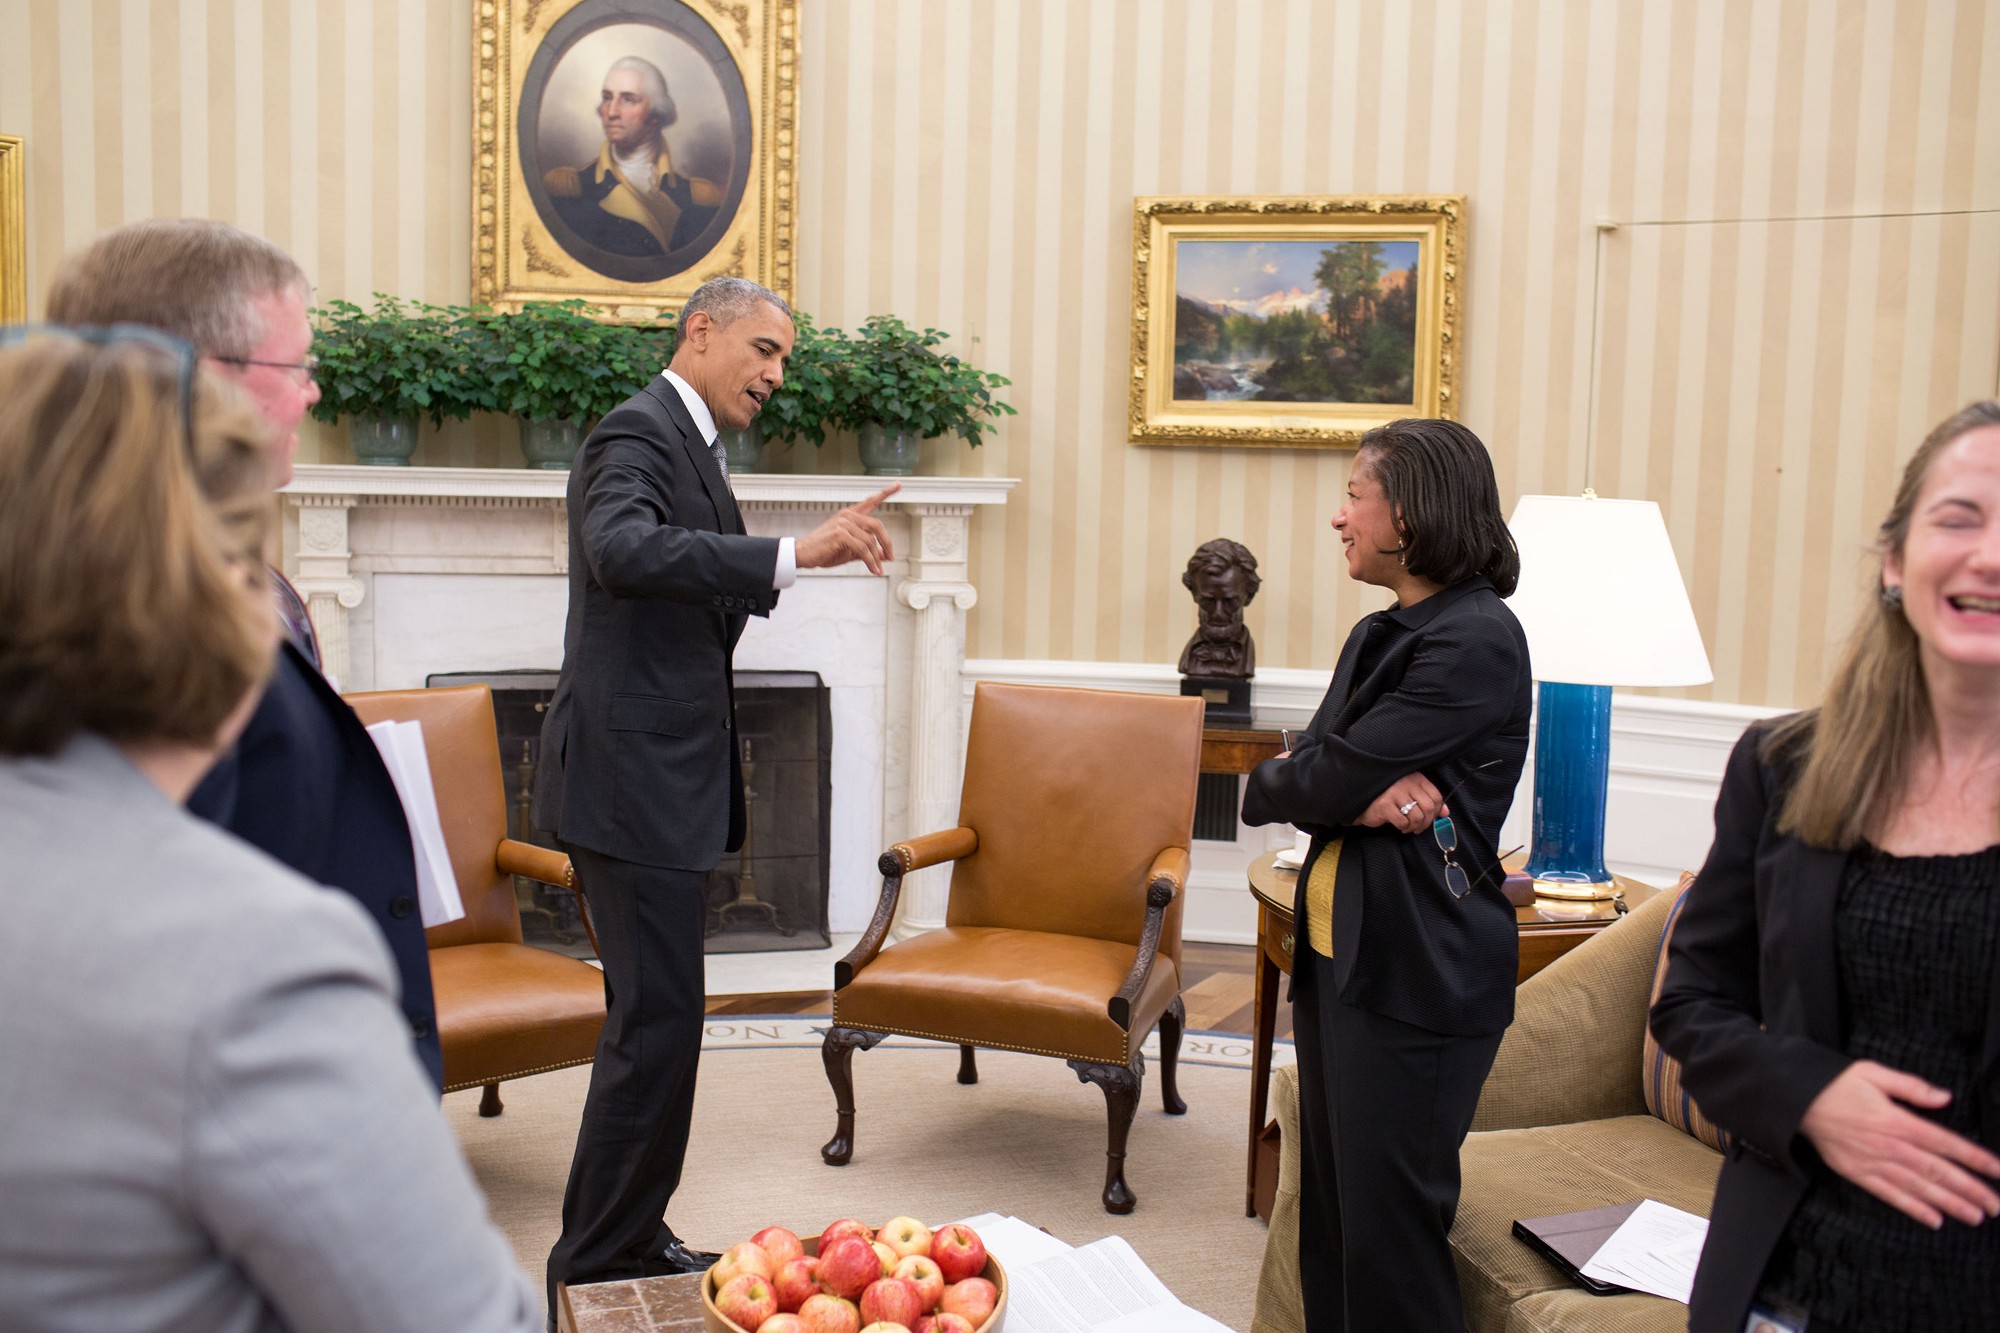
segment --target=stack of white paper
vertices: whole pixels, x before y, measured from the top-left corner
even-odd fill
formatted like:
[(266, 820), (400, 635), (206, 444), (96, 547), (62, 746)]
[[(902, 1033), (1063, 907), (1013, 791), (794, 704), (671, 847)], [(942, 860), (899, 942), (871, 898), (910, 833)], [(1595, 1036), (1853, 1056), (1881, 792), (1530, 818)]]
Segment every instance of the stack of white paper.
[(1111, 1236), (1081, 1247), (1071, 1247), (1016, 1218), (987, 1214), (965, 1220), (1006, 1268), (1009, 1284), (1007, 1325), (1010, 1333), (1229, 1333), (1227, 1326), (1179, 1302), (1121, 1237)]
[(420, 914), (426, 929), (462, 918), (465, 914), (442, 829), (420, 722), (386, 720), (367, 727), (393, 780), (409, 826), (415, 858)]
[(1708, 1227), (1707, 1220), (1647, 1198), (1622, 1223), (1580, 1270), (1588, 1277), (1687, 1303)]

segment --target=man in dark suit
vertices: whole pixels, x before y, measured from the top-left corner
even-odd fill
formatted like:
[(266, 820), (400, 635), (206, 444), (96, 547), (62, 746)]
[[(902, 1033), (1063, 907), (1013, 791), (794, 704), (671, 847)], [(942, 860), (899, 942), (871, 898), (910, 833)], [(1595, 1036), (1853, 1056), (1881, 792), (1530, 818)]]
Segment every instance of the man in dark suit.
[[(282, 574), (272, 570), (286, 636), (268, 688), (233, 752), (218, 763), (188, 801), (188, 808), (319, 883), (344, 890), (366, 906), (394, 956), (415, 1050), (434, 1086), (442, 1087), (442, 1065), (425, 936), (417, 910), (416, 872), (410, 832), (392, 781), (364, 727), (320, 672), (317, 647), (302, 600)], [(130, 323), (158, 328), (192, 343), (211, 372), (236, 383), (272, 428), (279, 486), (291, 480), (299, 422), (319, 396), (309, 351), (312, 335), (306, 312), (311, 288), (296, 261), (274, 244), (224, 223), (193, 219), (150, 219), (111, 230), (65, 262), (52, 288), (47, 313), (52, 322), (82, 326)]]
[(682, 311), (677, 347), (668, 370), (603, 419), (574, 460), (568, 491), (570, 582), (564, 662), (543, 730), (533, 817), (561, 841), (577, 867), (597, 930), (608, 1005), (563, 1206), (563, 1230), (548, 1263), (549, 1286), (700, 1270), (717, 1256), (687, 1248), (662, 1219), (682, 1169), (690, 1129), (704, 1005), (703, 942), (706, 880), (724, 852), (741, 847), (744, 811), (730, 657), (749, 614), (767, 615), (798, 570), (860, 562), (877, 575), (892, 554), (888, 533), (872, 511), (898, 488), (894, 484), (796, 540), (746, 536), (716, 441), (718, 429), (743, 429), (782, 380), (795, 335), (789, 309), (775, 294), (742, 278), (717, 278), (697, 289)]

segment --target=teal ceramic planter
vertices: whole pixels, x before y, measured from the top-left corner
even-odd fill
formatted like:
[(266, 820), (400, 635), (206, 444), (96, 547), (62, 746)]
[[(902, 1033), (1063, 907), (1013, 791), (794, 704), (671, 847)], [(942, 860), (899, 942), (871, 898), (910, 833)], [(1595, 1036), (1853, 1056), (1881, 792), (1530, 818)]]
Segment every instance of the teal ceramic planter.
[(352, 417), (349, 428), (349, 442), (358, 463), (375, 466), (408, 466), (417, 443), (417, 421), (414, 417), (389, 418), (371, 417)]

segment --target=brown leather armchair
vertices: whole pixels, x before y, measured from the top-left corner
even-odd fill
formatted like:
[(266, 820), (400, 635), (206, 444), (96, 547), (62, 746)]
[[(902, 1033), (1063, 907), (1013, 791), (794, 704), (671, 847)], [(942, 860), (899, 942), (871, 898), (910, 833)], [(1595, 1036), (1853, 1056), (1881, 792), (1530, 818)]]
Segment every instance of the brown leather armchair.
[[(837, 1130), (821, 1152), (829, 1165), (849, 1162), (854, 1141), (853, 1054), (896, 1032), (960, 1045), (960, 1083), (977, 1082), (974, 1048), (982, 1046), (1057, 1057), (1105, 1092), (1110, 1123), (1103, 1205), (1112, 1213), (1129, 1213), (1136, 1201), (1124, 1178), (1125, 1148), (1145, 1072), (1140, 1043), (1158, 1025), (1163, 1103), (1169, 1115), (1186, 1111), (1173, 1082), (1185, 1017), (1181, 999), (1181, 898), (1188, 871), (1203, 718), (1202, 702), (1192, 698), (981, 683), (975, 693), (958, 827), (893, 845), (879, 860), (884, 881), (874, 918), (853, 951), (836, 966), (833, 1022), (823, 1042), (823, 1061), (837, 1101)], [(949, 861), (953, 866), (945, 927), (884, 947), (905, 874)]]
[(597, 945), (581, 890), (566, 854), (508, 838), (506, 801), (490, 690), (477, 686), (353, 694), (347, 698), (366, 725), (389, 719), (421, 722), (442, 825), (466, 916), (427, 931), (446, 1093), (482, 1085), (481, 1116), (497, 1116), (503, 1110), (498, 1083), (591, 1061), (606, 1012), (602, 972), (584, 962), (525, 944), (512, 876), (520, 875), (576, 892), (593, 948)]

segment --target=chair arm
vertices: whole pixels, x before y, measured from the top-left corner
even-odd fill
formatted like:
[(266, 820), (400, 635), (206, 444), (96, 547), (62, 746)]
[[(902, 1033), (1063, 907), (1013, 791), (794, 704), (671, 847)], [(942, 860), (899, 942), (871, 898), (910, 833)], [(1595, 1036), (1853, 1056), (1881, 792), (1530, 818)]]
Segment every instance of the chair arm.
[(1189, 850), (1181, 847), (1169, 847), (1158, 854), (1148, 872), (1147, 910), (1134, 963), (1123, 984), (1107, 1005), (1108, 1016), (1123, 1030), (1130, 1032), (1132, 1006), (1141, 995), (1156, 960), (1166, 909), (1182, 890), (1190, 865)]
[(978, 838), (975, 831), (963, 826), (896, 843), (878, 859), (878, 868), (884, 879), (874, 916), (849, 955), (835, 964), (834, 990), (841, 990), (879, 953), (889, 931), (899, 899), (903, 876), (911, 871), (962, 858), (977, 850)]
[(499, 842), (496, 854), (496, 865), (501, 873), (526, 877), (552, 886), (578, 891), (578, 886), (574, 870), (569, 857), (562, 852), (508, 838)]
[(960, 826), (894, 844), (883, 856), (881, 869), (886, 876), (890, 871), (887, 862), (893, 858), (898, 864), (901, 874), (959, 859), (972, 854), (978, 847), (978, 836), (972, 829)]
[(579, 883), (571, 859), (564, 853), (509, 838), (501, 840), (496, 850), (496, 867), (501, 873), (521, 876), (571, 892), (575, 896), (581, 920), (595, 954), (600, 952), (583, 885)]

